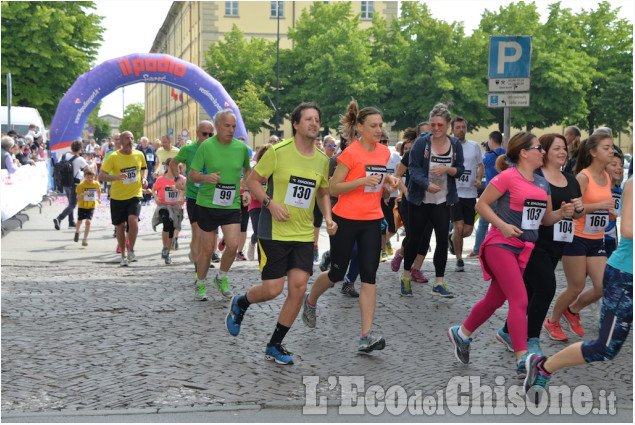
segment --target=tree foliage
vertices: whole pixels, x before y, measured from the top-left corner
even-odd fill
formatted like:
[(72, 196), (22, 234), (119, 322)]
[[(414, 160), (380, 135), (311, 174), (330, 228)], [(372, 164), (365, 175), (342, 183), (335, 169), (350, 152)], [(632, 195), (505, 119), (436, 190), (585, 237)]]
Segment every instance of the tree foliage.
[(248, 131), (254, 134), (259, 133), (265, 120), (269, 120), (275, 113), (266, 103), (262, 101), (267, 86), (261, 87), (256, 86), (255, 84), (248, 80), (242, 87), (238, 89), (238, 94), (236, 101), (241, 113), (245, 127)]
[(90, 69), (96, 58), (104, 28), (99, 25), (103, 18), (87, 11), (96, 8), (93, 1), (28, 1), (24, 2), (2, 1), (1, 6), (2, 59), (1, 63), (2, 81), (2, 100), (6, 99), (6, 73), (12, 73), (13, 104), (19, 106), (37, 107), (45, 122), (50, 122), (55, 112), (58, 102), (79, 76)]
[(131, 131), (137, 141), (143, 134), (143, 126), (145, 115), (144, 106), (140, 103), (134, 103), (126, 106), (123, 118), (119, 126), (119, 129), (121, 132), (126, 131)]

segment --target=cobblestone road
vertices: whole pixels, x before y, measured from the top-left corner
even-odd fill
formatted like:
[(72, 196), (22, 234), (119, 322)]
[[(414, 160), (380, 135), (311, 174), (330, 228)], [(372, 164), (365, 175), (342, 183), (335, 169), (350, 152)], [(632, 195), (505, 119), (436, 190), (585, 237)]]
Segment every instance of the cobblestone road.
[[(339, 404), (342, 397), (340, 385), (329, 385), (328, 376), (364, 376), (364, 392), (375, 383), (385, 390), (399, 384), (409, 396), (419, 389), (423, 395), (448, 394), (446, 389), (452, 377), (469, 376), (480, 377), (480, 385), (508, 387), (516, 384), (513, 356), (493, 336), (506, 317), (506, 306), (479, 329), (472, 345), (471, 363), (464, 367), (455, 360), (445, 332), (449, 325), (460, 323), (487, 288), (476, 259), (466, 259), (466, 272), (455, 274), (453, 256), (448, 262), (447, 283), (460, 296), (449, 301), (431, 296), (429, 284), (414, 284), (414, 298), (400, 297), (397, 276), (386, 263), (379, 266), (375, 329), (387, 337), (386, 350), (368, 355), (356, 355), (360, 324), (358, 302), (339, 293), (339, 287), (333, 288), (319, 300), (317, 329), (310, 330), (299, 319), (284, 340), (287, 348), (294, 352), (295, 366), (280, 366), (264, 360), (264, 350), (274, 326), (285, 295), (267, 304), (253, 305), (246, 314), (239, 338), (230, 337), (223, 324), (229, 303), (210, 290), (212, 297), (209, 302), (195, 302), (192, 267), (187, 260), (188, 227), (184, 231), (180, 250), (174, 253), (172, 266), (165, 266), (159, 256), (160, 235), (143, 228), (136, 250), (139, 261), (126, 268), (119, 267), (111, 228), (104, 219), (96, 218), (87, 249), (72, 242), (72, 230), (53, 231), (51, 220), (62, 206), (45, 206), (42, 213), (30, 209), (31, 220), (2, 238), (2, 413), (179, 407), (190, 407), (274, 403), (303, 406), (306, 392), (303, 377), (318, 376), (317, 395), (325, 395), (331, 403)], [(554, 375), (551, 385), (588, 386), (593, 393), (594, 407), (601, 407), (601, 394), (615, 394), (617, 409), (633, 408), (633, 358), (631, 336), (616, 360), (563, 370)], [(234, 292), (243, 292), (260, 280), (255, 262), (235, 262), (230, 276)], [(582, 313), (582, 322), (590, 337), (597, 336), (597, 308), (592, 307)], [(549, 355), (566, 344), (549, 340), (543, 333), (542, 348)], [(425, 261), (424, 272), (433, 275), (432, 261)], [(558, 268), (559, 293), (566, 281)], [(610, 421), (611, 417), (592, 416), (589, 421)], [(324, 231), (320, 249), (329, 246)], [(144, 207), (144, 214), (151, 214), (149, 207)]]

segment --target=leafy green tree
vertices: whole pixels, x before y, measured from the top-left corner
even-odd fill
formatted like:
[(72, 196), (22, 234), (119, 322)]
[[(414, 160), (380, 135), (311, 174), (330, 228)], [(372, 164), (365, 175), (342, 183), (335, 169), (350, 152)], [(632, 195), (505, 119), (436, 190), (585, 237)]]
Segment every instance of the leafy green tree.
[(95, 127), (95, 131), (94, 136), (95, 140), (99, 141), (108, 137), (109, 137), (112, 130), (111, 125), (106, 121), (100, 118), (99, 117), (99, 111), (101, 106), (100, 102), (91, 112), (87, 118), (87, 125)]
[(352, 13), (351, 2), (314, 2), (308, 10), (304, 9), (294, 28), (289, 30), (288, 36), (294, 43), (293, 49), (280, 52), (281, 63), (280, 67), (281, 75), (280, 109), (288, 114), (302, 101), (313, 101), (318, 103), (322, 111), (322, 124), (327, 132), (338, 125), (340, 115), (344, 114), (351, 98), (355, 98), (361, 107), (368, 106), (379, 106), (381, 87), (384, 83), (377, 79), (376, 69), (371, 66), (371, 50), (370, 31), (359, 28), (360, 18)]
[(119, 127), (120, 131), (131, 131), (136, 139), (139, 139), (143, 134), (143, 126), (145, 115), (144, 106), (140, 103), (134, 103), (126, 106), (124, 111), (124, 115)]
[(99, 25), (103, 18), (87, 11), (95, 8), (95, 3), (90, 1), (1, 1), (1, 26), (2, 42), (1, 46), (2, 100), (6, 99), (6, 73), (12, 73), (13, 104), (20, 106), (30, 106), (38, 109), (45, 122), (50, 122), (55, 112), (58, 102), (79, 76), (89, 70), (96, 59), (104, 28)]
[(612, 128), (614, 132), (626, 130), (633, 119), (633, 25), (624, 19), (618, 19), (618, 9), (611, 9), (610, 2), (602, 1), (595, 10), (583, 11), (579, 16), (579, 25), (581, 29), (582, 39), (579, 49), (594, 60), (588, 70), (592, 77), (590, 89), (586, 93), (585, 99), (588, 107), (588, 115), (585, 123), (580, 122), (581, 126), (589, 131), (593, 131), (597, 127), (605, 125)]
[(247, 131), (255, 134), (259, 133), (262, 127), (270, 127), (264, 123), (265, 120), (269, 120), (273, 116), (274, 111), (262, 101), (267, 86), (259, 87), (250, 81), (247, 81), (238, 91), (236, 102), (240, 110), (241, 115)]
[[(260, 130), (247, 127), (247, 121), (254, 123), (264, 116), (272, 117), (273, 113), (264, 113), (263, 107), (269, 108), (265, 102), (267, 95), (272, 93), (266, 88), (275, 85), (276, 44), (263, 38), (252, 37), (248, 40), (237, 26), (233, 25), (232, 30), (225, 34), (224, 38), (211, 45), (206, 55), (206, 64), (204, 68), (209, 74), (220, 82), (231, 97), (237, 101), (242, 95), (241, 114), (248, 130), (256, 133)], [(260, 121), (260, 127), (271, 128), (267, 123)], [(240, 94), (242, 88), (252, 85)], [(250, 112), (256, 114), (251, 116)]]

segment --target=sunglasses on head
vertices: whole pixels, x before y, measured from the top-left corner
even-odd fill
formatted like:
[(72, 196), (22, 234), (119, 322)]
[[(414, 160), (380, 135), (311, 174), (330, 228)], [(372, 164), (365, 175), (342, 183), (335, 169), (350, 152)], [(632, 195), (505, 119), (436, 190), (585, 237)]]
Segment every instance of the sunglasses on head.
[(336, 144), (332, 143), (327, 143), (326, 146), (329, 147), (336, 147)]
[(539, 145), (532, 146), (524, 149), (527, 150), (531, 150), (536, 149), (540, 152), (544, 151), (543, 150), (543, 148), (541, 144), (537, 144)]
[(387, 139), (384, 139), (380, 140), (380, 143), (385, 144), (389, 143), (388, 142), (388, 140)]
[(215, 134), (212, 132), (201, 132), (201, 134), (205, 137), (211, 137)]

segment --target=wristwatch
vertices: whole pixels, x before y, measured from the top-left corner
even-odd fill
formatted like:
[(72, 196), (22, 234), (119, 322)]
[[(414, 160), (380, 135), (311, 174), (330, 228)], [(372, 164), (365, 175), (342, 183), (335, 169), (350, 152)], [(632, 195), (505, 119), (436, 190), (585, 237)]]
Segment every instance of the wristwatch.
[(270, 197), (266, 197), (262, 202), (263, 207), (267, 208), (269, 205), (271, 201), (271, 198)]

